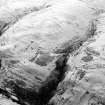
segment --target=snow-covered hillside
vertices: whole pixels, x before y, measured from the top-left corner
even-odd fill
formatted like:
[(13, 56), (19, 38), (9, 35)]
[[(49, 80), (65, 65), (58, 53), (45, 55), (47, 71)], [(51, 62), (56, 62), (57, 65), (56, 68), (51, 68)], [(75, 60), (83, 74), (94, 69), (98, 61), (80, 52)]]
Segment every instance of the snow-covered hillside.
[(104, 91), (105, 84), (104, 79), (104, 42), (105, 16), (105, 1), (103, 0), (0, 0), (0, 67), (1, 65), (0, 72), (0, 105), (13, 105), (17, 104), (22, 105), (47, 105), (48, 103), (52, 105), (70, 105), (70, 103), (73, 105), (96, 104), (104, 104), (104, 98), (105, 100)]

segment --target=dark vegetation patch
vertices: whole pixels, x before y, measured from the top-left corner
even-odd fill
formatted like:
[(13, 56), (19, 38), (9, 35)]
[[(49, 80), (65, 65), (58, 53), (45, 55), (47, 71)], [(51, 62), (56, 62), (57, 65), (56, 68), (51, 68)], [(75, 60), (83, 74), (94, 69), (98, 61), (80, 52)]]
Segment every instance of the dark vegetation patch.
[(93, 94), (88, 101), (88, 104), (91, 105), (105, 105), (105, 99), (99, 96), (100, 97), (93, 95), (95, 94)]
[(2, 65), (2, 60), (0, 58), (0, 69)]
[(2, 21), (0, 21), (0, 36), (1, 36), (7, 26), (7, 23), (6, 23)]
[(83, 62), (88, 62), (94, 59), (93, 58), (91, 55), (87, 54), (87, 56), (84, 56), (81, 60), (85, 61)]
[(16, 83), (17, 84), (20, 86), (24, 86), (22, 87), (26, 86), (26, 83), (22, 80), (18, 80), (17, 78)]
[[(82, 45), (84, 41), (81, 39), (77, 37), (73, 38), (75, 39), (70, 40), (62, 45), (61, 47), (56, 50), (55, 51), (56, 54), (65, 53), (70, 53), (76, 50), (81, 46), (82, 46)], [(84, 38), (84, 40), (85, 40), (85, 39)]]
[(97, 56), (101, 55), (100, 54), (99, 52), (94, 50), (93, 48), (87, 47), (86, 51), (84, 51), (88, 54), (91, 54)]
[(80, 81), (84, 76), (85, 76), (86, 72), (87, 71), (79, 70), (77, 74), (79, 78)]

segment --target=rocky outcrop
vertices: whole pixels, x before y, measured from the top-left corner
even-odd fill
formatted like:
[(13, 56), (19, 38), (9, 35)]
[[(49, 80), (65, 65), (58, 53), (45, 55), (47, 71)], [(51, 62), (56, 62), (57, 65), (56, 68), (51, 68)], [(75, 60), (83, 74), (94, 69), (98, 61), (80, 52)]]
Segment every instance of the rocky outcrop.
[[(66, 105), (73, 104), (73, 105), (93, 103), (94, 100), (98, 99), (97, 103), (104, 103), (104, 94), (102, 94), (104, 91), (104, 84), (104, 80), (102, 72), (96, 69), (99, 66), (101, 60), (103, 55), (102, 50), (99, 50), (104, 43), (104, 5), (104, 0), (95, 2), (95, 0), (91, 1), (79, 0), (55, 0), (51, 1), (47, 0), (10, 0), (6, 1), (2, 1), (0, 5), (0, 68), (0, 92), (1, 96), (0, 100), (0, 104), (5, 105), (45, 105), (49, 104), (54, 105)], [(98, 66), (97, 66), (96, 62), (98, 62)]]

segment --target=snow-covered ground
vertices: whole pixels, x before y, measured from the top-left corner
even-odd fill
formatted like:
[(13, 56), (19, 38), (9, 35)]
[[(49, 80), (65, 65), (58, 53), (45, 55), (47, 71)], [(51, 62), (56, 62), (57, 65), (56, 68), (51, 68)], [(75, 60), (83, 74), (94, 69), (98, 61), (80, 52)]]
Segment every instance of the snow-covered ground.
[[(92, 96), (96, 95), (100, 97), (100, 99), (104, 99), (104, 70), (103, 66), (104, 62), (104, 47), (105, 39), (104, 35), (105, 25), (104, 26), (105, 20), (105, 8), (104, 3), (105, 5), (105, 0), (0, 0), (0, 54), (1, 64), (0, 88), (8, 87), (6, 86), (4, 80), (10, 84), (10, 80), (11, 81), (17, 84), (22, 88), (36, 89), (36, 92), (42, 86), (42, 82), (46, 80), (49, 75), (51, 75), (52, 71), (56, 69), (56, 65), (55, 63), (58, 59), (67, 49), (70, 50), (71, 46), (73, 51), (70, 55), (68, 62), (68, 72), (63, 82), (68, 84), (68, 89), (64, 91), (64, 94), (60, 95), (56, 95), (59, 97), (64, 98), (64, 101), (68, 99), (63, 105), (69, 105), (69, 100), (73, 105), (77, 105), (79, 104), (83, 105), (88, 103), (88, 99)], [(79, 80), (79, 76), (82, 71), (83, 75), (87, 72), (86, 77), (80, 77), (84, 79)], [(56, 103), (57, 99), (54, 98), (55, 105), (62, 105), (62, 98), (60, 104)], [(71, 86), (73, 82), (78, 83), (73, 87)], [(26, 103), (25, 105), (32, 105), (27, 103), (27, 99), (25, 99)], [(82, 66), (85, 67), (85, 70), (82, 70)], [(10, 86), (10, 91), (14, 87)], [(82, 46), (81, 42), (84, 43)], [(103, 70), (98, 70), (101, 68)], [(52, 102), (53, 98), (51, 101)], [(7, 105), (9, 104), (4, 104)]]

